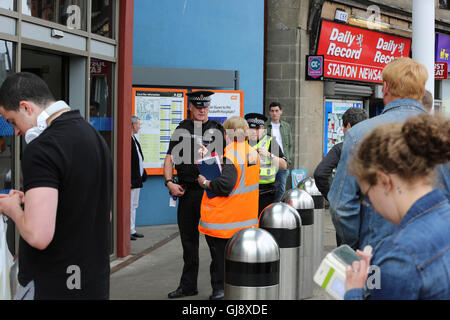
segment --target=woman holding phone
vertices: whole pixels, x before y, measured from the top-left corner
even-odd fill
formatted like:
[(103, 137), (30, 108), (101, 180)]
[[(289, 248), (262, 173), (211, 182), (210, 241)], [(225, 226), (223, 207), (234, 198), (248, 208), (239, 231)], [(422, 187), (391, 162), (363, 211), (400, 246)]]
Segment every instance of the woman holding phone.
[[(373, 257), (360, 251), (356, 251), (363, 259), (348, 267), (346, 271), (346, 290), (345, 299), (450, 299), (450, 203), (436, 185), (435, 167), (440, 164), (445, 164), (445, 170), (449, 170), (450, 150), (450, 119), (426, 115), (408, 118), (404, 123), (389, 124), (375, 129), (363, 140), (352, 160), (351, 171), (356, 177), (361, 188), (361, 204), (370, 205), (386, 219), (396, 225), (394, 233), (385, 239), (375, 248)], [(367, 271), (370, 264), (379, 267), (380, 284), (378, 288), (369, 290), (364, 288), (368, 276)]]

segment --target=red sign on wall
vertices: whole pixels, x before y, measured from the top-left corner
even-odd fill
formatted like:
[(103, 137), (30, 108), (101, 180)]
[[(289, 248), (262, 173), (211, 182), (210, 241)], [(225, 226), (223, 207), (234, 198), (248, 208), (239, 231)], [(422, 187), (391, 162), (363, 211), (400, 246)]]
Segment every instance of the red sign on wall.
[(435, 79), (438, 80), (443, 80), (447, 79), (448, 75), (448, 66), (447, 62), (436, 62), (435, 65)]
[(382, 83), (382, 79), (381, 74), (384, 66), (396, 58), (403, 56), (409, 57), (411, 45), (411, 39), (386, 34), (364, 29), (336, 23), (323, 20), (317, 53), (319, 55), (324, 55), (325, 60), (324, 65), (324, 78), (330, 78)]
[(91, 58), (90, 69), (90, 71), (91, 75), (96, 76), (103, 76), (108, 75), (110, 63), (105, 61), (93, 58)]

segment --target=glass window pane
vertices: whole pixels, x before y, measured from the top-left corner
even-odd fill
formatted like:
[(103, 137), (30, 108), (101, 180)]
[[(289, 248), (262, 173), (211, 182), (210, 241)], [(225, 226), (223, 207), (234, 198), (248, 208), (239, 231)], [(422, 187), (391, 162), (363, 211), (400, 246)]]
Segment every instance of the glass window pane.
[(15, 0), (0, 0), (0, 8), (3, 8), (9, 10), (15, 10)]
[(46, 20), (67, 26), (69, 29), (86, 30), (87, 0), (22, 0), (22, 13), (28, 15)]
[(113, 12), (114, 14), (113, 5), (114, 1), (108, 0), (92, 0), (92, 11), (91, 28), (91, 32), (105, 37), (113, 38)]
[[(0, 116), (0, 193), (8, 193), (12, 187), (12, 184), (14, 180), (14, 176), (11, 171), (12, 171), (14, 139), (14, 130), (12, 125), (7, 122), (4, 118)], [(14, 48), (13, 43), (6, 41), (0, 40), (0, 86), (8, 75), (14, 72)]]
[[(91, 125), (98, 130), (105, 140), (110, 149), (112, 156), (114, 153), (113, 146), (114, 130), (113, 90), (114, 86), (113, 79), (113, 70), (114, 64), (110, 62), (104, 61), (99, 59), (91, 58), (90, 69), (90, 76), (91, 80), (90, 89), (90, 104), (89, 117)], [(111, 236), (110, 254), (113, 254), (114, 250), (114, 236)], [(111, 224), (111, 235), (114, 235), (115, 226), (113, 222)]]
[(101, 134), (105, 139), (113, 155), (113, 136), (114, 138), (113, 129), (114, 123), (113, 114), (114, 116), (112, 99), (113, 95), (112, 91), (113, 85), (113, 65), (111, 62), (105, 61), (99, 59), (91, 58), (90, 71), (91, 78), (90, 95), (90, 122)]
[[(13, 158), (15, 153), (14, 148), (15, 148), (14, 129), (12, 125), (10, 124), (0, 115), (0, 194), (8, 194), (10, 190), (14, 188), (14, 163)], [(14, 72), (15, 68), (15, 46), (11, 42), (0, 40), (0, 87), (8, 75)], [(14, 234), (14, 226), (12, 220), (9, 218), (8, 223), (7, 239), (10, 251), (15, 255)]]

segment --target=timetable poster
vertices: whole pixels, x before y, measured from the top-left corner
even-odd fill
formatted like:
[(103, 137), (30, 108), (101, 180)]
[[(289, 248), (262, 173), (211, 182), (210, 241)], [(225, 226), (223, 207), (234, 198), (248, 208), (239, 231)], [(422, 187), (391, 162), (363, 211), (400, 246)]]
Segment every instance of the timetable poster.
[(327, 154), (333, 146), (343, 141), (344, 137), (342, 116), (350, 107), (362, 108), (362, 101), (344, 100), (333, 100), (325, 100), (325, 115), (324, 138), (324, 156), (328, 155)]
[(141, 126), (139, 133), (136, 136), (141, 146), (144, 158), (144, 166), (148, 174), (162, 174), (164, 161), (170, 140), (172, 134), (181, 121), (185, 119), (186, 109), (186, 90), (171, 89), (133, 88), (133, 114), (139, 118)]

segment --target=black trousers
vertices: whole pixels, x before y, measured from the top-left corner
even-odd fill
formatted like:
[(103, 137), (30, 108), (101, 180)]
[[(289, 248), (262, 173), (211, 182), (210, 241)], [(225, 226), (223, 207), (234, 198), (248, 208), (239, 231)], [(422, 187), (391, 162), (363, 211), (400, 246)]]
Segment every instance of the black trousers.
[(227, 243), (229, 239), (216, 238), (211, 236), (205, 235), (206, 240), (209, 247), (212, 261), (210, 265), (211, 285), (214, 293), (220, 290), (224, 290), (225, 264), (225, 248)]
[(269, 205), (273, 203), (277, 194), (277, 188), (278, 184), (276, 183), (272, 183), (270, 184), (260, 184), (259, 187), (259, 205), (258, 212), (259, 210), (259, 215), (261, 215), (262, 211)]
[(183, 252), (183, 258), (184, 264), (179, 286), (186, 292), (197, 291), (197, 285), (199, 265), (199, 233), (198, 228), (200, 217), (201, 200), (202, 200), (204, 190), (200, 188), (196, 189), (192, 188), (187, 188), (185, 194), (179, 198), (179, 204), (177, 213), (179, 230)]

